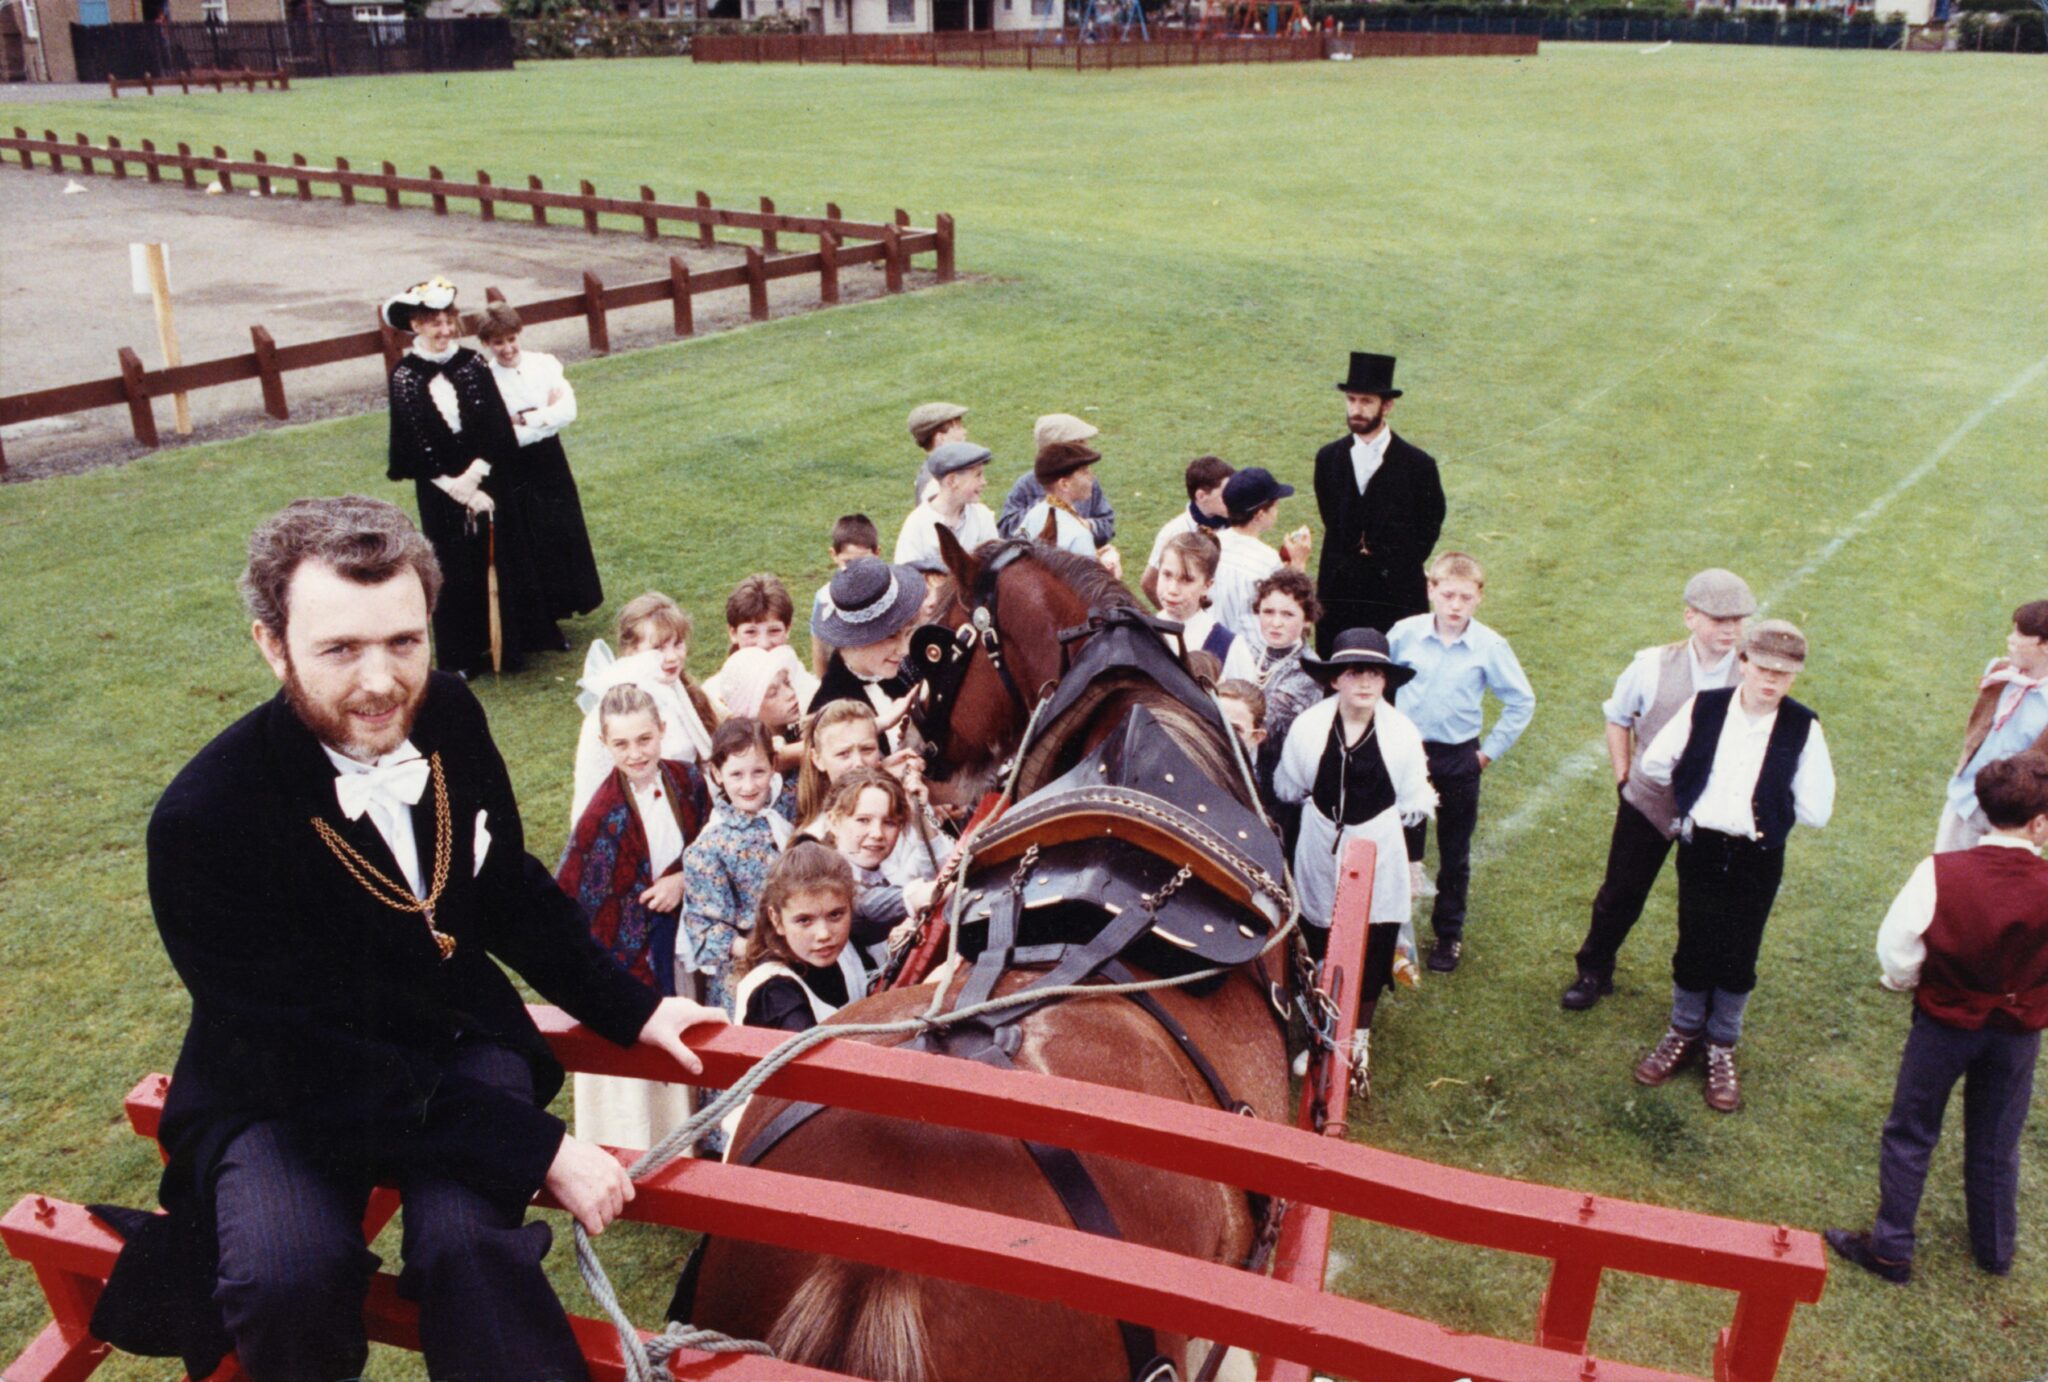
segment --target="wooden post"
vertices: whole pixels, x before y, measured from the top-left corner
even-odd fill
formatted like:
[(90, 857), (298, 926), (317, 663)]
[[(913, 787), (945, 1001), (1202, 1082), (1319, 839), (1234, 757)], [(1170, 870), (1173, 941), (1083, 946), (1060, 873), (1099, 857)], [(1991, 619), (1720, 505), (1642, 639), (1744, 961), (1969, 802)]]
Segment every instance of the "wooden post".
[(676, 336), (685, 337), (694, 335), (694, 322), (689, 269), (680, 257), (670, 256), (668, 261), (673, 310), (674, 329)]
[(187, 143), (180, 141), (177, 146), (181, 177), (185, 187), (189, 189), (197, 189), (197, 171), (190, 147)]
[(936, 259), (937, 279), (941, 283), (954, 281), (956, 275), (955, 252), (955, 222), (951, 214), (941, 213), (936, 217), (936, 229), (938, 244)]
[(151, 96), (155, 95), (154, 84), (154, 76), (153, 72), (145, 72), (144, 79), (144, 85), (146, 93)]
[(215, 170), (216, 178), (224, 193), (232, 193), (234, 189), (227, 165), (230, 161), (224, 147), (216, 145), (214, 149)]
[(355, 202), (355, 190), (353, 184), (347, 180), (346, 175), (352, 171), (349, 162), (345, 157), (336, 157), (335, 164), (337, 172), (343, 176), (339, 183), (340, 200), (344, 206), (353, 206)]
[(586, 232), (595, 236), (599, 229), (597, 212), (594, 203), (596, 194), (593, 184), (587, 180), (581, 180), (579, 184), (579, 195), (582, 200), (581, 208)]
[(820, 305), (835, 305), (839, 300), (838, 265), (839, 243), (838, 237), (828, 230), (820, 234)]
[(441, 169), (429, 164), (429, 180), (435, 184), (431, 197), (433, 214), (444, 217), (447, 213), (447, 199), (440, 185), (445, 180)]
[(907, 229), (911, 226), (911, 218), (906, 209), (896, 208), (894, 215), (895, 224), (900, 228)]
[(125, 180), (127, 176), (126, 167), (126, 159), (122, 155), (122, 145), (117, 137), (109, 135), (107, 142), (113, 174), (117, 180)]
[(603, 285), (594, 273), (587, 271), (583, 274), (585, 309), (590, 347), (596, 354), (609, 354), (608, 326), (606, 322)]
[[(163, 244), (146, 242), (143, 247), (160, 344), (166, 369), (176, 368), (183, 363), (175, 326)], [(187, 392), (180, 391), (173, 394), (175, 430), (179, 436), (190, 436), (193, 430)]]
[(482, 191), (478, 197), (480, 219), (485, 222), (495, 221), (495, 199), (490, 190), (492, 185), (489, 174), (484, 170), (478, 169), (476, 175), (477, 182)]
[[(771, 225), (762, 230), (762, 249), (765, 255), (778, 253), (778, 231)], [(764, 216), (775, 216), (775, 205), (772, 199), (763, 195), (760, 199), (760, 210)]]
[(886, 291), (891, 294), (900, 293), (903, 289), (903, 257), (901, 247), (901, 231), (893, 224), (885, 227), (884, 243), (885, 249), (884, 269)]
[(494, 285), (488, 285), (485, 290), (485, 296), (487, 304), (503, 303), (507, 301), (504, 292)]
[(278, 369), (276, 345), (271, 335), (262, 325), (254, 325), (251, 330), (265, 410), (272, 418), (286, 420), (290, 417), (285, 396), (282, 372)]
[(375, 313), (385, 369), (387, 376), (394, 370), (402, 357), (405, 347), (401, 334), (390, 326), (380, 310)]
[(748, 245), (745, 249), (750, 319), (756, 322), (768, 320), (769, 311), (764, 257), (757, 248)]
[(140, 360), (133, 349), (122, 346), (117, 353), (133, 429), (136, 440), (148, 448), (156, 449), (160, 443), (149, 398), (144, 386), (144, 370)]
[(1560, 1258), (1554, 1261), (1550, 1281), (1540, 1302), (1535, 1341), (1540, 1347), (1574, 1353), (1584, 1353), (1603, 1269), (1597, 1262), (1587, 1263)]
[[(258, 188), (261, 196), (267, 199), (272, 195), (271, 181), (266, 172), (259, 171), (257, 178)], [(260, 165), (268, 164), (267, 155), (260, 149), (255, 149), (253, 153), (252, 161)]]
[[(23, 170), (34, 170), (33, 154), (25, 146), (17, 150), (18, 157)], [(14, 130), (14, 136), (17, 140), (26, 141), (29, 137), (26, 130), (22, 127), (16, 126)]]
[(386, 197), (387, 209), (396, 210), (400, 209), (400, 199), (395, 180), (397, 175), (395, 167), (389, 160), (382, 162), (381, 169)]
[(145, 176), (147, 181), (153, 184), (161, 182), (161, 170), (156, 156), (157, 152), (152, 140), (144, 139), (141, 145), (145, 158)]
[[(708, 215), (700, 222), (699, 243), (704, 247), (712, 247), (715, 243), (710, 219)], [(695, 204), (702, 211), (708, 213), (712, 205), (709, 193), (699, 190), (695, 197)]]
[(840, 207), (837, 203), (828, 201), (825, 210), (826, 219), (836, 221), (843, 219)]
[(75, 141), (79, 148), (78, 158), (83, 172), (90, 175), (95, 173), (94, 161), (91, 155), (92, 146), (87, 136), (82, 132), (78, 132), (75, 136)]
[(44, 141), (53, 146), (50, 151), (50, 170), (53, 174), (63, 172), (63, 159), (58, 147), (59, 142), (54, 130), (46, 129), (44, 133)]
[[(533, 223), (537, 226), (547, 226), (546, 207), (536, 202), (532, 207), (532, 213)], [(529, 189), (536, 192), (544, 190), (542, 180), (538, 175), (529, 175), (528, 182)]]
[[(651, 212), (643, 216), (643, 235), (646, 240), (653, 241), (659, 238), (659, 219)], [(652, 204), (656, 199), (652, 188), (643, 184), (639, 189), (639, 195), (642, 202)]]
[[(296, 179), (298, 200), (305, 202), (312, 200), (312, 192), (310, 180), (302, 176)], [(308, 166), (305, 156), (295, 152), (292, 156), (292, 163), (294, 167), (303, 169)]]
[(110, 73), (108, 77), (109, 99), (118, 100), (119, 94), (118, 85), (115, 76)]

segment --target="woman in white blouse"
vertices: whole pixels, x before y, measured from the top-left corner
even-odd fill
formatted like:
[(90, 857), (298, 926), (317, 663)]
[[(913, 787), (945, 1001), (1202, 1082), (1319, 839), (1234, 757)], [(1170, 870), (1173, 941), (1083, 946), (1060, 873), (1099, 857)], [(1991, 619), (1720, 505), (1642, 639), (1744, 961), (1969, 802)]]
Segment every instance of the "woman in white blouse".
[(515, 310), (499, 301), (488, 306), (476, 332), (491, 356), (490, 368), (519, 444), (522, 494), (548, 614), (557, 620), (588, 613), (603, 604), (603, 593), (578, 494), (558, 433), (577, 419), (577, 402), (559, 361), (550, 354), (520, 347), (522, 324)]

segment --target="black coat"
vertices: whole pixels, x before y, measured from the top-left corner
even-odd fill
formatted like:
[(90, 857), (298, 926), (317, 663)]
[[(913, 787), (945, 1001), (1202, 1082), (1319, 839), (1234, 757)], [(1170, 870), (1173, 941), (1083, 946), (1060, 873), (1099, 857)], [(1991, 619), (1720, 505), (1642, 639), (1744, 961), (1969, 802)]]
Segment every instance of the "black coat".
[[(159, 1133), (169, 1157), (159, 1196), (171, 1215), (153, 1222), (125, 1253), (160, 1270), (115, 1277), (95, 1321), (99, 1336), (133, 1351), (137, 1330), (194, 1358), (187, 1341), (220, 1328), (211, 1304), (213, 1169), (232, 1138), (255, 1121), (281, 1119), (305, 1130), (326, 1171), (354, 1180), (386, 1182), (419, 1167), (470, 1186), (506, 1207), (522, 1206), (540, 1188), (565, 1128), (545, 1107), (564, 1077), (498, 962), (507, 963), (547, 998), (621, 1046), (633, 1043), (659, 1000), (595, 943), (578, 908), (526, 848), (511, 783), (477, 701), (460, 679), (435, 673), (410, 739), (423, 755), (440, 755), (452, 817), (451, 861), (435, 924), (459, 943), (444, 962), (421, 917), (376, 902), (328, 849), (310, 822), (321, 817), (387, 878), (404, 878), (369, 813), (352, 822), (337, 807), (334, 766), (281, 695), (250, 713), (205, 747), (167, 788), (148, 825), (148, 887), (160, 935), (194, 1006)], [(534, 1073), (535, 1103), (446, 1072), (456, 1038), (493, 1041), (523, 1055)], [(412, 813), (422, 875), (431, 886), (436, 810), (431, 784)], [(165, 1302), (191, 1307), (188, 1333), (165, 1332)], [(480, 810), (491, 838), (480, 872), (473, 856)]]
[(1319, 652), (1328, 657), (1334, 635), (1348, 628), (1369, 627), (1385, 632), (1396, 620), (1428, 609), (1424, 567), (1440, 536), (1447, 507), (1436, 464), (1428, 454), (1397, 435), (1391, 436), (1383, 463), (1360, 495), (1351, 458), (1350, 435), (1319, 449), (1314, 460), (1314, 486), (1324, 531), (1318, 575), (1318, 598), (1326, 611), (1316, 627)]
[[(852, 700), (873, 708), (873, 702), (866, 689), (869, 684), (849, 669), (836, 648), (828, 661), (818, 687), (806, 709), (806, 715), (814, 715), (833, 701)], [(912, 664), (907, 658), (896, 675), (876, 683), (889, 699), (899, 699), (910, 691), (916, 682), (909, 674)], [(884, 756), (895, 750), (891, 735), (884, 732), (879, 734), (879, 743)]]

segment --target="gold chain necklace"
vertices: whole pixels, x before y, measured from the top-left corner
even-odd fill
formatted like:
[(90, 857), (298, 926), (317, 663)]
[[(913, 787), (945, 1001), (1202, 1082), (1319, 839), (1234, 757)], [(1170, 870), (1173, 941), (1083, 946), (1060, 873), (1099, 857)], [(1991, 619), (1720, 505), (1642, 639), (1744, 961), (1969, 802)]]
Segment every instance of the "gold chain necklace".
[(335, 828), (318, 816), (310, 818), (315, 831), (348, 872), (375, 899), (400, 912), (421, 914), (444, 962), (452, 956), (457, 946), (456, 938), (437, 929), (433, 911), (447, 883), (452, 851), (452, 823), (447, 791), (438, 752), (429, 758), (435, 803), (435, 841), (431, 888), (425, 899), (416, 898), (409, 887), (392, 881), (361, 855)]

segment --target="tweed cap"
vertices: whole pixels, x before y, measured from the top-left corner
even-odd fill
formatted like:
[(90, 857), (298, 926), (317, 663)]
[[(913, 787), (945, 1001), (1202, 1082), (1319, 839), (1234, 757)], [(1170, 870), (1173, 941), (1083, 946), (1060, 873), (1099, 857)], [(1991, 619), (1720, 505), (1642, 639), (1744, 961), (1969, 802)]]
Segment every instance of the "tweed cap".
[(950, 442), (932, 450), (927, 464), (931, 474), (937, 478), (989, 462), (992, 454), (988, 448), (970, 442)]
[(1696, 573), (1685, 585), (1684, 600), (1687, 606), (1715, 619), (1746, 617), (1754, 614), (1758, 607), (1755, 597), (1744, 580), (1732, 572), (1721, 568), (1709, 568)]
[(945, 402), (928, 402), (913, 408), (908, 415), (907, 425), (911, 437), (920, 444), (925, 443), (932, 434), (945, 424), (964, 417), (968, 411), (967, 407)]
[(1035, 421), (1033, 436), (1034, 450), (1041, 452), (1050, 444), (1062, 442), (1084, 442), (1099, 435), (1099, 428), (1071, 414), (1055, 413), (1041, 416)]
[(1741, 655), (1745, 660), (1768, 669), (1796, 673), (1802, 670), (1807, 656), (1807, 641), (1802, 632), (1787, 620), (1771, 619), (1759, 622), (1749, 633), (1742, 646)]
[(1056, 441), (1043, 446), (1038, 451), (1033, 470), (1034, 477), (1042, 487), (1049, 487), (1055, 480), (1100, 460), (1100, 454), (1081, 441)]

